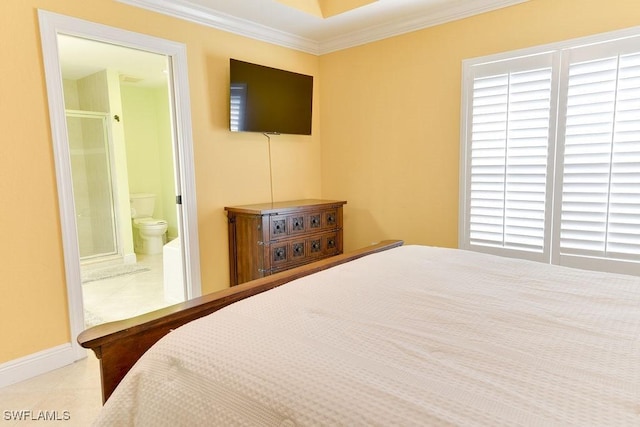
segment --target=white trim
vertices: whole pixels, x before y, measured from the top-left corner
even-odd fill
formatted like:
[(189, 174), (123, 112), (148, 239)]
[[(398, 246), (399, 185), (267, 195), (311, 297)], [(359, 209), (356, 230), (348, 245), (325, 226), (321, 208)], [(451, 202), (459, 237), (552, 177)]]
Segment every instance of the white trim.
[(67, 145), (57, 141), (68, 141), (67, 135), (62, 80), (60, 76), (59, 59), (57, 40), (57, 20), (59, 16), (38, 10), (39, 16), (46, 84), (48, 92), (48, 97), (56, 170), (56, 178), (58, 185), (58, 198), (61, 222), (63, 250), (65, 261), (65, 272), (67, 284), (67, 294), (72, 348), (77, 352), (77, 360), (84, 356), (85, 352), (74, 339), (84, 328), (84, 319), (82, 293), (80, 286), (73, 286), (72, 283), (81, 283), (80, 262), (79, 248), (77, 242), (77, 231), (75, 221), (75, 211), (71, 178), (71, 169), (70, 158)]
[(137, 257), (135, 253), (131, 253), (123, 256), (123, 263), (126, 264), (136, 264), (137, 260)]
[(182, 203), (178, 217), (182, 219), (179, 225), (179, 234), (182, 238), (182, 252), (185, 264), (185, 283), (187, 283), (186, 298), (190, 299), (202, 296), (200, 269), (200, 264), (197, 211), (192, 129), (191, 120), (191, 107), (189, 95), (189, 86), (186, 49), (183, 44), (182, 48), (175, 52), (171, 57), (170, 87), (172, 100), (175, 107), (173, 110), (175, 115), (173, 122), (177, 126), (173, 129), (175, 142), (174, 149), (180, 162), (175, 164), (177, 172), (176, 181), (176, 187), (180, 189)]
[(77, 359), (85, 357), (87, 352), (76, 342), (76, 337), (84, 328), (84, 317), (79, 254), (69, 152), (62, 81), (57, 40), (57, 34), (72, 35), (166, 55), (171, 59), (173, 76), (173, 100), (175, 109), (174, 130), (180, 156), (177, 163), (181, 163), (179, 180), (181, 184), (179, 189), (184, 205), (180, 228), (187, 257), (186, 274), (189, 297), (201, 295), (197, 214), (196, 207), (195, 176), (192, 146), (191, 120), (186, 52), (186, 48), (183, 44), (78, 19), (42, 10), (38, 10), (50, 116), (61, 222), (69, 312), (71, 346)]
[(428, 14), (409, 19), (395, 20), (361, 30), (343, 34), (337, 37), (317, 41), (233, 16), (183, 0), (117, 0), (118, 2), (138, 7), (243, 36), (313, 54), (320, 55), (419, 30), (525, 2), (530, 0), (474, 0), (463, 2), (456, 6), (446, 6)]
[[(0, 388), (8, 386), (65, 366), (70, 364), (79, 359), (75, 351), (70, 344), (67, 343), (1, 364), (0, 365)], [(87, 351), (83, 349), (82, 357), (87, 357)]]
[(320, 51), (319, 44), (315, 41), (253, 22), (184, 1), (176, 0), (171, 1), (157, 0), (117, 0), (118, 2), (134, 6), (217, 29), (232, 33), (301, 51), (316, 54)]
[(471, 103), (470, 95), (471, 96), (473, 81), (471, 74), (468, 70), (469, 65), (463, 62), (461, 77), (461, 101), (460, 134), (459, 167), (459, 182), (458, 227), (458, 248), (469, 250), (468, 237), (468, 219), (467, 210), (468, 204), (467, 200), (470, 181), (470, 173), (467, 172), (470, 146), (467, 142), (470, 138), (471, 128), (471, 124), (469, 120), (469, 111)]
[(638, 263), (633, 261), (617, 259), (609, 259), (579, 255), (563, 254), (557, 256), (557, 262), (556, 264), (573, 268), (577, 268), (586, 270), (601, 271), (619, 274), (638, 276)]

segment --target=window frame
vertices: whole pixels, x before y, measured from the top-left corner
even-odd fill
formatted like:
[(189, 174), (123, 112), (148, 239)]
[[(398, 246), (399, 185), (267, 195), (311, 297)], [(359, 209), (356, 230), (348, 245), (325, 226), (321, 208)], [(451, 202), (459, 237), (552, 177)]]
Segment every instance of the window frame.
[[(499, 247), (472, 245), (470, 241), (470, 220), (471, 156), (471, 144), (465, 144), (466, 140), (471, 142), (473, 110), (473, 84), (475, 78), (491, 76), (495, 72), (505, 72), (505, 65), (511, 64), (508, 72), (521, 72), (536, 67), (551, 67), (552, 82), (551, 87), (551, 95), (549, 137), (547, 151), (548, 158), (552, 158), (555, 147), (555, 136), (553, 132), (557, 113), (557, 105), (553, 103), (553, 99), (557, 97), (557, 86), (552, 83), (557, 81), (557, 66), (559, 59), (558, 55), (545, 49), (537, 52), (475, 64), (467, 70), (463, 84), (463, 102), (460, 170), (461, 174), (460, 203), (460, 247), (466, 249), (477, 250), (498, 255), (503, 255), (545, 262), (550, 259), (550, 227), (544, 227), (544, 246), (542, 252), (531, 252), (522, 250)], [(553, 203), (549, 198), (552, 193), (553, 162), (547, 164), (546, 205)], [(546, 209), (544, 218), (545, 224), (551, 224), (551, 209)]]

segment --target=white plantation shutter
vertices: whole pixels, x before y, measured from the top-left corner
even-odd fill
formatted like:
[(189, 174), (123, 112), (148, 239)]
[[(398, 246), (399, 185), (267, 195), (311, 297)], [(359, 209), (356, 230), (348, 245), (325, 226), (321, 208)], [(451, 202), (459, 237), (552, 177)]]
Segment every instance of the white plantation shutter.
[(505, 227), (505, 245), (538, 252), (544, 249), (545, 218), (551, 99), (551, 68), (542, 69), (512, 74), (509, 114), (509, 126), (507, 144), (506, 192)]
[(468, 207), (468, 229), (470, 245), (528, 251), (542, 253), (545, 247), (545, 217), (547, 190), (548, 160), (552, 81), (552, 68), (539, 66), (550, 61), (548, 56), (533, 62), (538, 67), (498, 74), (481, 75), (473, 79), (470, 118), (471, 125), (469, 158), (470, 162), (469, 175), (470, 179)]
[(460, 248), (539, 260), (552, 263), (640, 275), (640, 27), (615, 33), (518, 52), (511, 57), (508, 53), (466, 61), (463, 65), (463, 111), (462, 115)]
[(507, 75), (476, 79), (474, 82), (473, 99), (471, 161), (470, 212), (470, 239), (471, 243), (502, 246), (504, 242), (505, 187), (506, 145), (508, 98), (509, 79)]
[(560, 243), (563, 252), (603, 254), (606, 231), (609, 191), (611, 152), (617, 73), (617, 57), (604, 60), (572, 65), (569, 70), (565, 134)]
[(560, 227), (560, 254), (581, 255), (604, 258), (640, 260), (640, 52), (570, 63), (568, 68), (562, 185), (562, 196)]
[(631, 255), (633, 259), (640, 260), (640, 52), (630, 55), (625, 55), (620, 57), (618, 88), (616, 103), (616, 115), (612, 159), (612, 171), (608, 225), (607, 252)]

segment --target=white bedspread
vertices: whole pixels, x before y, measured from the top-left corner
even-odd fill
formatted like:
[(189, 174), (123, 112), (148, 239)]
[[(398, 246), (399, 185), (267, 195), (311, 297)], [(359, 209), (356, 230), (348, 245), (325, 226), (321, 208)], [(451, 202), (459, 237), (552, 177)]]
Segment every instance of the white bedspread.
[(111, 426), (345, 425), (419, 425), (550, 426), (555, 425), (598, 426), (640, 425), (640, 278), (583, 271), (451, 249), (405, 246), (327, 270), (238, 303), (182, 327), (163, 338), (134, 367), (108, 401), (96, 424)]

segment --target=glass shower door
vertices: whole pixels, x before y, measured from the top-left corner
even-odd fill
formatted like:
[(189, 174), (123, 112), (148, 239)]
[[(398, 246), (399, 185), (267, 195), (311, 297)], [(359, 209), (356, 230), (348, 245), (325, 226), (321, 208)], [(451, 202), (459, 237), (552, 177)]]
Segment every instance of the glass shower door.
[(107, 114), (78, 111), (67, 111), (67, 124), (68, 128), (74, 198), (79, 248), (81, 261), (118, 254), (118, 248), (111, 165), (107, 124)]

